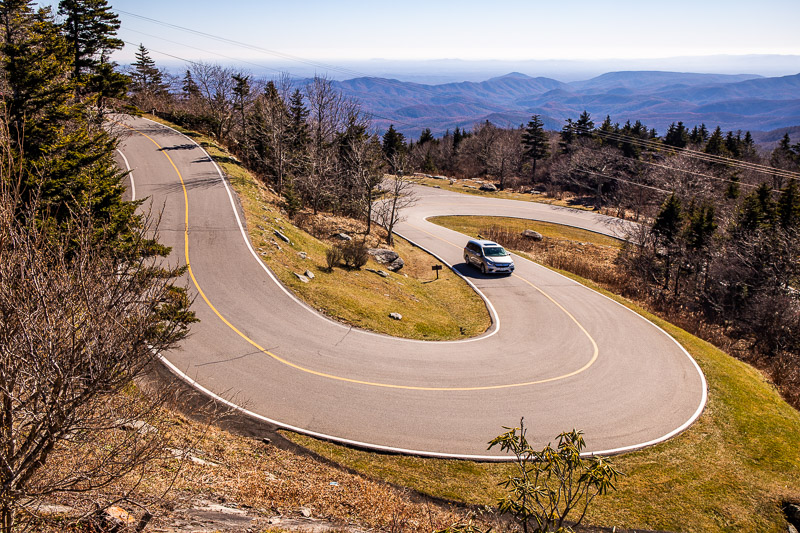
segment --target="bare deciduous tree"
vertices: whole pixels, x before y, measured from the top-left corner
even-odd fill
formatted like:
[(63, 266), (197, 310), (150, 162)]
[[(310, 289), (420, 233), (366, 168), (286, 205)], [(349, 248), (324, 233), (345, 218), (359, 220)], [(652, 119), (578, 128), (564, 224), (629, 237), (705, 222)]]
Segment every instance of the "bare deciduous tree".
[[(14, 531), (18, 507), (55, 493), (82, 493), (106, 485), (134, 471), (161, 452), (157, 434), (146, 421), (152, 420), (163, 397), (130, 394), (131, 382), (153, 361), (157, 352), (172, 347), (185, 336), (193, 315), (187, 311), (186, 293), (170, 283), (177, 271), (163, 268), (137, 250), (146, 243), (143, 227), (124, 257), (92, 245), (98, 230), (90, 222), (77, 220), (55, 232), (44, 222), (19, 214), (29, 212), (4, 186), (0, 192), (0, 531)], [(48, 464), (54, 454), (71, 458), (67, 464)], [(86, 442), (102, 442), (104, 446), (84, 447)]]
[(413, 183), (403, 174), (385, 178), (382, 184), (382, 188), (386, 193), (384, 197), (373, 207), (374, 216), (377, 222), (387, 230), (387, 244), (393, 245), (393, 233), (395, 225), (404, 220), (402, 212), (406, 208), (412, 206), (416, 203), (417, 198), (413, 190)]

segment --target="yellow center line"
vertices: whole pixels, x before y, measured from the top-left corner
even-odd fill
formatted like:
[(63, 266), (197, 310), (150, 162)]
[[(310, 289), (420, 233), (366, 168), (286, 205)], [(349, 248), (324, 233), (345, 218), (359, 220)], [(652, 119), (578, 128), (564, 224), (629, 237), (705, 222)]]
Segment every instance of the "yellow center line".
[[(583, 332), (588, 336), (594, 347), (594, 354), (591, 360), (579, 370), (560, 376), (539, 380), (508, 384), (484, 386), (462, 387), (430, 387), (392, 384), (353, 379), (321, 372), (303, 367), (280, 357), (261, 346), (241, 331), (223, 316), (210, 301), (200, 286), (194, 274), (189, 258), (189, 210), (188, 193), (183, 176), (170, 156), (158, 142), (148, 135), (125, 124), (117, 123), (130, 130), (135, 132), (151, 141), (167, 159), (177, 175), (182, 186), (185, 212), (184, 223), (184, 253), (187, 270), (196, 289), (203, 300), (217, 317), (233, 331), (252, 346), (258, 350), (276, 361), (305, 373), (333, 380), (361, 385), (394, 389), (399, 389), (421, 391), (453, 391), (458, 392), (492, 390), (529, 386), (546, 383), (567, 378), (583, 371), (594, 363), (598, 355), (597, 345), (588, 333), (571, 314), (546, 294), (532, 284), (533, 287), (543, 294), (575, 321)], [(521, 279), (530, 284), (527, 280)]]

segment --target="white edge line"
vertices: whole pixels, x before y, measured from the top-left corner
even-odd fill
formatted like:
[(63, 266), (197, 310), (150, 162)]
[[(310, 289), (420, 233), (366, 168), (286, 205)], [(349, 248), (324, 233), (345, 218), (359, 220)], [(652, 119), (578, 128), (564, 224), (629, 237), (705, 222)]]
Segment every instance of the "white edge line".
[(126, 157), (122, 151), (117, 147), (116, 151), (122, 158), (125, 164), (126, 168), (129, 174), (131, 190), (131, 194), (132, 196), (131, 201), (135, 201), (136, 197), (135, 181), (134, 180), (133, 173)]
[[(493, 462), (514, 462), (514, 457), (453, 454), (424, 451), (392, 447), (341, 438), (301, 428), (277, 421), (250, 411), (223, 398), (201, 385), (179, 369), (158, 352), (158, 357), (172, 372), (197, 390), (230, 407), (248, 416), (274, 425), (281, 429), (285, 429), (309, 436), (354, 447), (385, 452), (434, 458), (467, 460)], [(677, 340), (656, 324), (615, 300), (557, 272), (553, 271), (560, 276), (617, 304), (653, 326), (673, 341), (690, 360), (699, 374), (702, 385), (702, 397), (700, 405), (690, 419), (680, 426), (661, 437), (639, 444), (606, 450), (587, 452), (580, 454), (585, 457), (596, 455), (613, 455), (645, 448), (665, 441), (689, 428), (701, 416), (707, 401), (707, 384), (704, 374), (695, 360)], [(245, 233), (229, 187), (223, 173), (211, 156), (194, 140), (171, 127), (143, 117), (143, 119), (171, 130), (185, 137), (200, 148), (206, 155), (217, 170), (225, 186), (241, 232), (249, 249), (272, 279), (291, 297), (298, 302), (300, 301), (278, 281), (255, 253)], [(434, 255), (438, 260), (447, 263)], [(454, 342), (469, 342), (467, 341), (450, 341)]]

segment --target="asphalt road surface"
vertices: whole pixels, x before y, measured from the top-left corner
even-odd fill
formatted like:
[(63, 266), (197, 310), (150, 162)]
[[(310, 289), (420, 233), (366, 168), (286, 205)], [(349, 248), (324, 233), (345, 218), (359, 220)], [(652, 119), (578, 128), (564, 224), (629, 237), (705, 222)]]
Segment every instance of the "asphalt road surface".
[(252, 250), (242, 230), (236, 200), (213, 162), (190, 138), (144, 119), (121, 118), (115, 129), (122, 134), (120, 165), (130, 165), (136, 198), (148, 198), (146, 205), (161, 213), (160, 240), (173, 248), (170, 263), (191, 264), (187, 282), (195, 299), (194, 308), (200, 320), (180, 349), (164, 354), (167, 364), (202, 389), (219, 395), (272, 424), (331, 439), (374, 448), (430, 455), (497, 458), (499, 450), (486, 451), (488, 441), (524, 417), (535, 448), (553, 441), (558, 433), (575, 428), (584, 431), (588, 452), (613, 453), (653, 444), (685, 429), (701, 414), (706, 400), (706, 383), (698, 366), (673, 339), (651, 323), (609, 299), (543, 267), (517, 257), (514, 276), (487, 277), (463, 263), (464, 235), (430, 224), (425, 217), (444, 214), (490, 214), (550, 221), (621, 236), (624, 224), (593, 213), (526, 202), (491, 199), (420, 187), (418, 203), (397, 231), (427, 249), (464, 275), (483, 295), (495, 321), (483, 336), (463, 341), (429, 342), (398, 339), (350, 328), (315, 313), (280, 285)]

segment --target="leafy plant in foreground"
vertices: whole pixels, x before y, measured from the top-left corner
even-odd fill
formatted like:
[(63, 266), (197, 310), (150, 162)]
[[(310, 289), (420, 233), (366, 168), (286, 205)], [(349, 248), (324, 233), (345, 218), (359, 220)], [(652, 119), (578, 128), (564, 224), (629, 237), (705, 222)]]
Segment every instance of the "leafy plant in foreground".
[(582, 457), (581, 453), (585, 446), (582, 432), (574, 430), (559, 434), (556, 449), (549, 444), (540, 451), (534, 450), (527, 441), (523, 418), (519, 427), (505, 427), (508, 431), (489, 442), (489, 449), (499, 445), (502, 451), (511, 452), (516, 456), (516, 470), (502, 485), (508, 493), (498, 501), (501, 514), (511, 514), (521, 526), (524, 532), (570, 531), (569, 527), (564, 525), (570, 512), (580, 512), (580, 516), (572, 524), (577, 525), (582, 521), (589, 506), (595, 497), (615, 489), (614, 483), (620, 474), (607, 459), (597, 456)]

